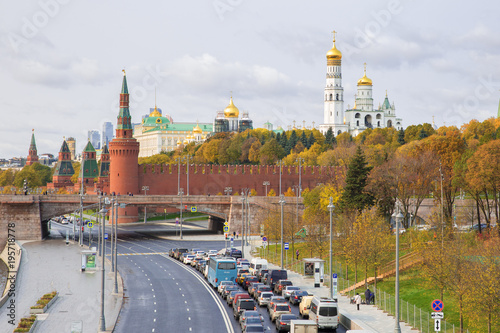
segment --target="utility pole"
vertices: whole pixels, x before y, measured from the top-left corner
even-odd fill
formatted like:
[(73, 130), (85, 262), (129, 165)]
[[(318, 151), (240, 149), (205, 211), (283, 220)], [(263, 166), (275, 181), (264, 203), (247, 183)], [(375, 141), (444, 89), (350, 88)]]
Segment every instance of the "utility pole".
[(182, 231), (183, 221), (182, 216), (183, 210), (183, 206), (182, 197), (184, 193), (184, 189), (182, 188), (181, 187), (179, 191), (180, 201), (180, 239), (183, 239)]
[[(148, 222), (147, 221), (147, 204), (146, 204), (144, 209), (145, 209), (144, 219), (144, 223)], [(147, 196), (147, 191), (149, 190), (149, 186), (143, 186), (142, 189), (145, 192), (145, 196)]]

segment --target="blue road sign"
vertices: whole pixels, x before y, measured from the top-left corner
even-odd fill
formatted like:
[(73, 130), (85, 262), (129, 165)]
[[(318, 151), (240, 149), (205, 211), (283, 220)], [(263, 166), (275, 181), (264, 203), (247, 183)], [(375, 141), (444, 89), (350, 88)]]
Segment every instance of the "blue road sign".
[(107, 241), (108, 237), (108, 233), (105, 233), (104, 235), (104, 239), (106, 239)]
[(444, 306), (442, 301), (437, 299), (432, 302), (432, 307), (433, 311), (440, 312), (442, 311)]
[(262, 241), (265, 241), (263, 242), (267, 241), (267, 237), (263, 236), (265, 237), (262, 237)]
[(222, 228), (224, 228), (224, 232), (229, 232), (229, 227), (225, 226)]
[(192, 206), (191, 208), (191, 212), (197, 212), (197, 207), (196, 206)]
[(335, 280), (337, 277), (337, 273), (333, 273), (332, 276)]
[(93, 228), (93, 222), (88, 222), (87, 224), (88, 228)]
[(289, 250), (289, 243), (284, 243), (284, 248), (285, 250)]

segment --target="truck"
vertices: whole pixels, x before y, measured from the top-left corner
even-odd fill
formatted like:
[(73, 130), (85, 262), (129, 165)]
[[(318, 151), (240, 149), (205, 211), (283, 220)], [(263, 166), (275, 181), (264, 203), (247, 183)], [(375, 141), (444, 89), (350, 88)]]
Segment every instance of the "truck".
[(317, 333), (318, 331), (318, 327), (316, 323), (314, 321), (310, 320), (291, 320), (290, 325), (290, 332), (293, 333)]

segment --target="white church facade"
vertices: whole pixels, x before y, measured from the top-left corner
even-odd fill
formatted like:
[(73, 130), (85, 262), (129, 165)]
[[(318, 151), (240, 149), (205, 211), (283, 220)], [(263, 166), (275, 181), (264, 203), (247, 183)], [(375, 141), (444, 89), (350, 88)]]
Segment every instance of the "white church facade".
[(334, 31), (333, 46), (326, 54), (327, 61), (326, 84), (324, 92), (324, 123), (319, 126), (321, 132), (326, 133), (330, 127), (335, 135), (345, 132), (347, 132), (354, 136), (369, 128), (380, 128), (393, 127), (399, 130), (403, 128), (402, 119), (396, 116), (394, 103), (391, 104), (386, 93), (384, 102), (376, 109), (374, 108), (373, 95), (373, 81), (366, 76), (366, 63), (363, 77), (357, 81), (357, 92), (355, 96), (355, 102), (353, 108), (344, 109), (344, 90), (342, 84), (342, 72), (341, 67), (342, 53), (336, 48), (335, 41), (335, 33)]

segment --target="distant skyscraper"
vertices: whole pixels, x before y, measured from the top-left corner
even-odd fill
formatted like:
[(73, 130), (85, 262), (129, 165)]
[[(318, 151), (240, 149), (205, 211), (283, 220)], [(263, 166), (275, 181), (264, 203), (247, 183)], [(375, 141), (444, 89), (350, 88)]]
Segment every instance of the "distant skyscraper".
[(100, 135), (99, 131), (95, 130), (92, 130), (88, 131), (88, 139), (92, 144), (93, 147), (99, 149), (100, 149)]
[(109, 142), (111, 142), (113, 138), (113, 126), (112, 122), (104, 122), (102, 127), (101, 138), (101, 144), (102, 144), (101, 148), (105, 145), (107, 145), (109, 149)]

